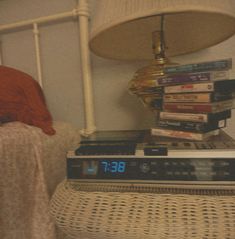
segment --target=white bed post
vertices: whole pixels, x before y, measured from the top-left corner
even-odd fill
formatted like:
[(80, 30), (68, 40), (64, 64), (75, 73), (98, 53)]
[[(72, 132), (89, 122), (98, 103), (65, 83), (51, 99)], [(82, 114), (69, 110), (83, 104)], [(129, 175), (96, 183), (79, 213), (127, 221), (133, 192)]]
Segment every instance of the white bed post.
[(88, 32), (89, 12), (87, 0), (79, 0), (78, 10), (79, 12), (79, 26), (80, 44), (81, 64), (83, 81), (84, 93), (84, 99), (85, 117), (86, 125), (85, 129), (81, 130), (81, 134), (86, 135), (84, 136), (91, 134), (96, 130), (94, 118), (94, 114), (93, 93), (93, 89), (91, 77), (90, 55), (88, 43), (89, 39), (88, 38)]
[(42, 70), (41, 63), (40, 52), (39, 35), (40, 34), (38, 28), (38, 24), (36, 23), (33, 24), (33, 29), (35, 44), (36, 58), (37, 70), (38, 78), (38, 82), (43, 89), (42, 78)]

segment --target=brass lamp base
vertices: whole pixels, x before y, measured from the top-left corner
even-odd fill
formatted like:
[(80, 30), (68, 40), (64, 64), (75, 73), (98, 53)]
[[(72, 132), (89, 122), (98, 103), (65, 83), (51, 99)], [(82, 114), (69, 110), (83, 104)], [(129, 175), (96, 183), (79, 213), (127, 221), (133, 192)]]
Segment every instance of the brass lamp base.
[(164, 17), (162, 14), (161, 19), (161, 30), (152, 33), (153, 53), (155, 57), (151, 64), (138, 70), (129, 84), (129, 91), (134, 94), (138, 96), (144, 104), (152, 110), (158, 112), (162, 107), (162, 94), (163, 96), (162, 88), (158, 84), (157, 78), (165, 76), (164, 67), (175, 65), (176, 64), (171, 63), (169, 59), (165, 55), (165, 43), (163, 25), (164, 21)]
[(152, 110), (157, 111), (161, 108), (162, 98), (162, 88), (158, 85), (157, 80), (157, 78), (162, 77), (165, 75), (164, 70), (165, 67), (175, 65), (177, 64), (172, 63), (168, 58), (164, 57), (158, 57), (152, 61), (151, 64), (140, 69), (135, 73), (133, 78), (129, 83), (129, 91), (133, 94), (137, 95), (144, 104), (145, 105)]
[(165, 75), (164, 70), (165, 67), (169, 65), (172, 65), (169, 60), (168, 58), (161, 58), (157, 59), (154, 59), (151, 64), (140, 69), (135, 73), (133, 79), (130, 81), (129, 88), (130, 91), (135, 94), (137, 93), (141, 93), (142, 89), (143, 91), (145, 87), (149, 88), (158, 86), (156, 83), (156, 79), (157, 77), (161, 77)]

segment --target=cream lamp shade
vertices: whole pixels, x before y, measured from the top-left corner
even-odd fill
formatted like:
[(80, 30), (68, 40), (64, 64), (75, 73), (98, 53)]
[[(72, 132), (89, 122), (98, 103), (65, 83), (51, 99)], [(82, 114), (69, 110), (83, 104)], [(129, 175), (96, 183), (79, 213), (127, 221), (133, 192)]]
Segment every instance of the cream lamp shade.
[(235, 32), (235, 0), (96, 0), (91, 24), (90, 45), (91, 50), (98, 55), (106, 58), (126, 60), (153, 59), (152, 44), (152, 32), (160, 29), (160, 24), (161, 15), (164, 15), (164, 28), (166, 51), (166, 56), (174, 56), (197, 51), (217, 44), (231, 37)]

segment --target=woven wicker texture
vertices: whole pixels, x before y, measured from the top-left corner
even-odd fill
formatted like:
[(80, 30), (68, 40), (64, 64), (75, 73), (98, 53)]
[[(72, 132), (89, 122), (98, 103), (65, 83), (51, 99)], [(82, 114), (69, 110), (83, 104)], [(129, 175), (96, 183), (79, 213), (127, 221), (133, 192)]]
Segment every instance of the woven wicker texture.
[(132, 193), (124, 192), (94, 192), (74, 190), (69, 183), (61, 182), (51, 200), (51, 213), (55, 220), (59, 228), (72, 238), (87, 239), (166, 239), (235, 239), (235, 196), (217, 196), (174, 194)]

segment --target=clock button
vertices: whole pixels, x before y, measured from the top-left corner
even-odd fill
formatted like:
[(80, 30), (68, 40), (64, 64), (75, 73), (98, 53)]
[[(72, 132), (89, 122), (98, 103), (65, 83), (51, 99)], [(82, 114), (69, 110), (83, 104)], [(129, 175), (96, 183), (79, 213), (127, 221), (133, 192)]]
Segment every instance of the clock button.
[(146, 173), (150, 171), (150, 165), (148, 163), (144, 163), (140, 165), (141, 172)]

